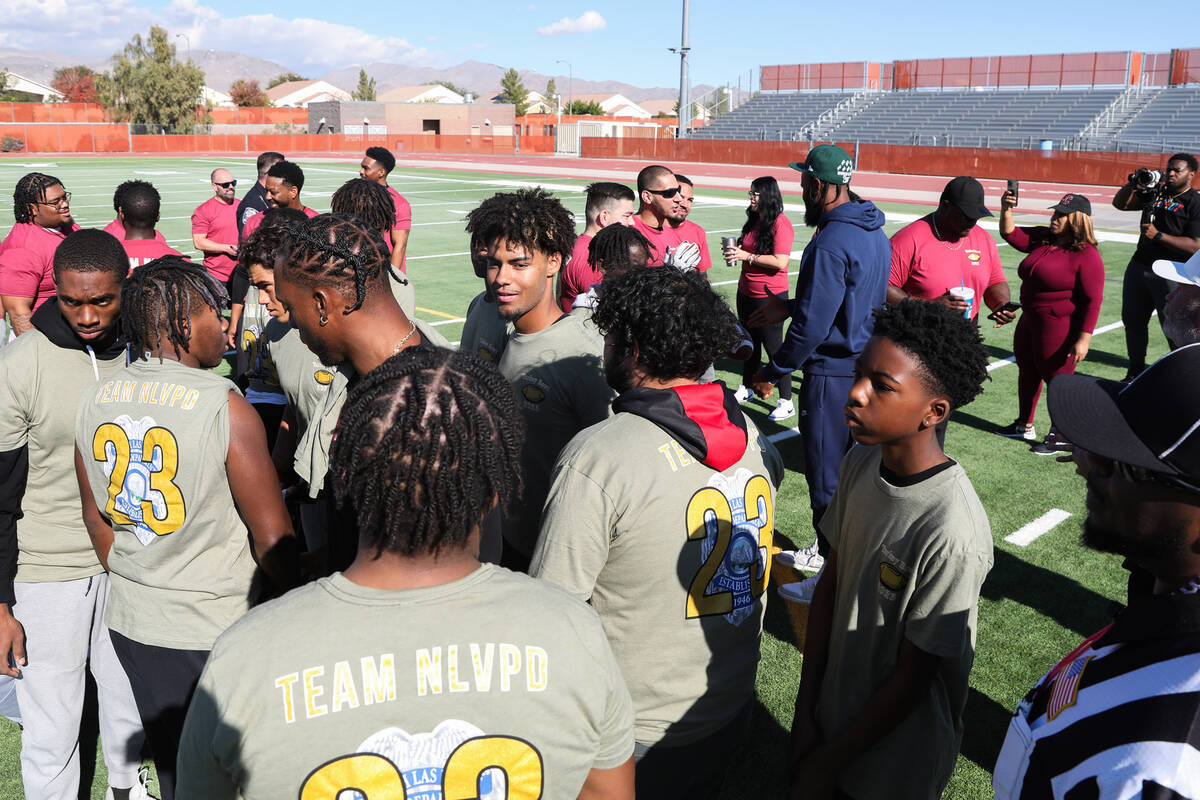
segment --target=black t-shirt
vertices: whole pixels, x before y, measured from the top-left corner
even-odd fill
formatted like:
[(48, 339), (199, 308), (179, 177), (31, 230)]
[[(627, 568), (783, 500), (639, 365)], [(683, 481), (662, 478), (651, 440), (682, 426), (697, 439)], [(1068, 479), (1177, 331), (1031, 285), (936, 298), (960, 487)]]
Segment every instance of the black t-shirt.
[(238, 205), (236, 222), (240, 238), (246, 220), (255, 213), (265, 212), (267, 208), (266, 192), (265, 187), (256, 182), (246, 194)]
[[(1169, 236), (1200, 237), (1200, 192), (1190, 189), (1174, 198), (1162, 194), (1154, 203), (1152, 221), (1156, 229)], [(1134, 258), (1148, 267), (1156, 260), (1161, 259), (1178, 261), (1188, 259), (1191, 254), (1173, 248), (1160, 241), (1156, 241), (1140, 236)]]

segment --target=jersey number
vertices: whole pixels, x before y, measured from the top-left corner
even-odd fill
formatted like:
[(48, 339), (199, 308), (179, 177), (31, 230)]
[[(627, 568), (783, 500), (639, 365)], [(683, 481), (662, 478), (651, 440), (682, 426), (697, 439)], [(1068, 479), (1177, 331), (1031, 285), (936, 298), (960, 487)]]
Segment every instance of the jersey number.
[[(712, 549), (693, 579), (687, 597), (687, 618), (728, 614), (734, 610), (734, 594), (731, 590), (707, 594), (707, 589), (725, 559), (733, 537), (734, 515), (729, 499), (717, 488), (710, 486), (699, 490), (689, 501), (686, 513), (686, 521), (689, 540), (702, 541), (706, 539), (711, 526), (716, 528), (716, 539)], [(757, 474), (747, 481), (744, 492), (744, 505), (747, 516), (752, 509), (757, 517), (747, 519), (748, 524), (757, 527), (758, 535), (757, 547), (769, 553), (773, 534), (773, 508), (769, 483), (765, 477)], [(760, 577), (755, 565), (749, 569), (750, 596), (755, 599), (762, 595), (767, 582), (767, 571), (764, 566)]]
[[(453, 751), (446, 762), (442, 774), (442, 792), (444, 800), (476, 800), (480, 795), (479, 781), (484, 772), (490, 769), (503, 769), (507, 780), (507, 800), (538, 800), (543, 794), (543, 765), (538, 751), (525, 740), (501, 736), (486, 736), (465, 740)], [(298, 800), (336, 800), (343, 791), (353, 789), (369, 800), (406, 800), (407, 792), (403, 777), (395, 764), (384, 756), (367, 752), (337, 758), (312, 771), (301, 788)]]
[[(107, 446), (111, 444), (115, 455), (114, 465), (110, 476), (105, 514), (115, 523), (137, 526), (139, 522), (157, 535), (162, 536), (175, 532), (184, 524), (186, 513), (184, 499), (179, 488), (174, 482), (178, 467), (178, 448), (176, 439), (170, 431), (161, 427), (153, 427), (147, 430), (143, 437), (140, 456), (133, 471), (140, 476), (148, 476), (148, 488), (143, 481), (138, 483), (139, 491), (134, 495), (131, 485), (131, 444), (127, 432), (117, 424), (105, 423), (98, 428), (93, 438), (93, 454), (95, 461), (108, 462)], [(129, 487), (132, 502), (137, 503), (141, 510), (140, 519), (136, 519), (118, 508), (118, 499)], [(159, 508), (161, 515), (155, 511), (154, 493), (161, 497)]]
[(259, 338), (253, 330), (242, 330), (242, 351), (246, 354), (248, 367), (247, 371), (254, 377), (261, 378), (266, 385), (275, 387), (280, 385), (278, 379), (277, 372), (269, 352), (265, 351)]

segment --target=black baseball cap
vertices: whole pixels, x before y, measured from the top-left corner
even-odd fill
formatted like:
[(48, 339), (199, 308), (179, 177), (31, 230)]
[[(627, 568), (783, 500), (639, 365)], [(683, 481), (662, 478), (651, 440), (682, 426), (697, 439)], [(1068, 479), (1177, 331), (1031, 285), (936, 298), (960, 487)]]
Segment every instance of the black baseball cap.
[(1050, 415), (1063, 436), (1076, 445), (1097, 455), (1195, 483), (1200, 481), (1200, 404), (1193, 402), (1196, 386), (1200, 385), (1200, 344), (1192, 344), (1169, 353), (1127, 384), (1078, 374), (1064, 374), (1055, 377), (1050, 385), (1048, 400)]
[(1062, 198), (1056, 205), (1049, 207), (1052, 210), (1064, 214), (1069, 214), (1073, 212), (1078, 211), (1091, 216), (1092, 211), (1090, 202), (1085, 196), (1077, 194), (1066, 194)]
[(942, 202), (948, 202), (957, 208), (970, 219), (977, 220), (983, 217), (993, 216), (984, 203), (984, 189), (978, 180), (967, 176), (961, 176), (953, 179), (946, 185), (940, 198)]

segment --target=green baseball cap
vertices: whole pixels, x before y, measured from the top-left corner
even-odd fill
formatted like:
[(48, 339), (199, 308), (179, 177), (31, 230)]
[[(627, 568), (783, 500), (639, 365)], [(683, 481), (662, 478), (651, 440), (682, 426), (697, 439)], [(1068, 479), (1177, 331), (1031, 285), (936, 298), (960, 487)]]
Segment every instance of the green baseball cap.
[(841, 148), (835, 145), (818, 145), (810, 150), (805, 161), (789, 163), (792, 169), (811, 174), (823, 182), (835, 184), (849, 184), (853, 169), (853, 164), (849, 155)]

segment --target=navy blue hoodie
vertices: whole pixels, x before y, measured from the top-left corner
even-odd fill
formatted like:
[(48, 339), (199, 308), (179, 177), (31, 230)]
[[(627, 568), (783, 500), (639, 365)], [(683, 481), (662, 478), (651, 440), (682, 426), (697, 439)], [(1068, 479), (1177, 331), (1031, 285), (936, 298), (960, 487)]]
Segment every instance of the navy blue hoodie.
[(791, 310), (792, 320), (783, 343), (764, 369), (765, 375), (773, 381), (798, 368), (809, 374), (836, 376), (852, 376), (854, 362), (864, 347), (873, 329), (872, 310), (885, 303), (891, 252), (890, 242), (882, 230), (885, 220), (884, 213), (869, 201), (859, 200), (843, 203), (822, 216), (812, 239), (804, 249)]

